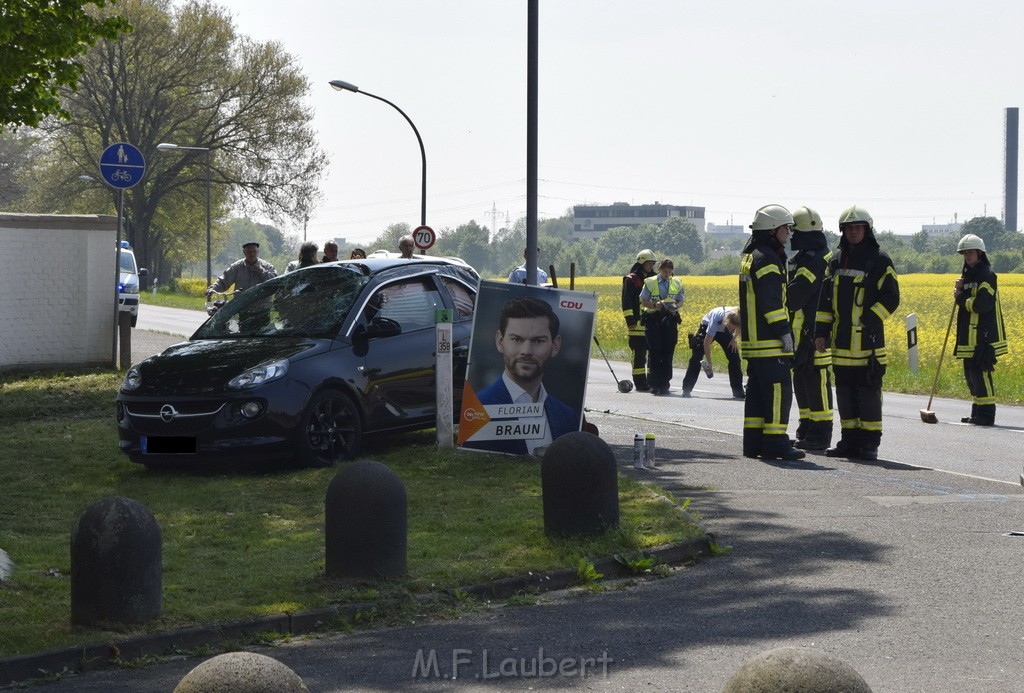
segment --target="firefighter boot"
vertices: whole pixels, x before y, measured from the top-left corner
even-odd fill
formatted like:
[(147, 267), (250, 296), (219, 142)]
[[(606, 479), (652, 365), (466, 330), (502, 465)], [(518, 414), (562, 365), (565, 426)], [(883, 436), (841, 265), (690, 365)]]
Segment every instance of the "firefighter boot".
[(977, 405), (977, 413), (972, 416), (973, 419), (972, 424), (982, 426), (993, 426), (994, 423), (996, 404), (987, 404), (985, 405)]
[(756, 428), (744, 428), (743, 433), (743, 456), (750, 458), (757, 458), (759, 454), (763, 437), (763, 433), (762, 429)]
[(975, 404), (972, 405), (971, 415), (967, 417), (963, 417), (961, 420), (962, 423), (973, 424), (978, 417), (978, 409), (979, 405)]
[(841, 433), (841, 438), (837, 445), (826, 449), (824, 454), (829, 457), (859, 458), (860, 452), (859, 429), (843, 429)]
[(831, 443), (832, 429), (832, 421), (815, 421), (808, 424), (804, 438), (795, 444), (795, 447), (805, 450), (817, 450), (822, 451), (828, 449)]

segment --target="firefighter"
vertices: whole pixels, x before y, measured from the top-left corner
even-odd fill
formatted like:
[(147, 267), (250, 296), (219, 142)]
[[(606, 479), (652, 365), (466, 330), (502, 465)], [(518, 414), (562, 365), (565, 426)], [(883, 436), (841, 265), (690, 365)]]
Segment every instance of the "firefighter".
[(816, 352), (814, 342), (815, 322), (823, 279), (828, 261), (831, 257), (820, 213), (804, 205), (793, 212), (795, 223), (790, 245), (794, 253), (788, 264), (787, 306), (795, 344), (793, 378), (793, 388), (799, 414), (795, 448), (807, 450), (825, 450), (831, 445), (833, 421), (833, 401), (829, 368), (830, 351)]
[(840, 418), (841, 438), (837, 445), (826, 449), (826, 456), (876, 461), (882, 433), (882, 383), (887, 361), (883, 322), (898, 308), (900, 301), (898, 278), (891, 259), (879, 246), (874, 236), (873, 220), (865, 208), (855, 205), (843, 211), (839, 219), (841, 237), (838, 248), (829, 262), (816, 320), (815, 347), (822, 354), (830, 343), (835, 381), (835, 396)]
[(639, 297), (644, 310), (644, 326), (649, 356), (649, 383), (651, 393), (655, 395), (669, 395), (673, 371), (673, 357), (678, 338), (678, 325), (681, 321), (678, 311), (682, 306), (684, 298), (684, 291), (680, 280), (673, 276), (674, 263), (670, 258), (664, 258), (658, 263), (657, 274), (644, 280), (644, 285)]
[(742, 252), (739, 279), (739, 306), (742, 320), (741, 335), (741, 357), (747, 361), (747, 383), (745, 396), (743, 434), (743, 455), (753, 458), (795, 460), (803, 458), (806, 453), (793, 447), (787, 429), (793, 394), (791, 370), (794, 342), (786, 306), (786, 255), (784, 247), (794, 223), (793, 215), (784, 207), (773, 204), (758, 208), (751, 226), (752, 236)]
[(637, 254), (636, 261), (631, 268), (629, 273), (623, 277), (621, 303), (627, 330), (628, 345), (632, 353), (632, 380), (637, 391), (649, 391), (647, 364), (647, 344), (642, 320), (643, 312), (639, 296), (643, 288), (645, 279), (654, 275), (655, 254), (650, 249), (644, 249)]
[(1007, 354), (1008, 349), (997, 285), (997, 276), (990, 266), (983, 239), (973, 234), (967, 234), (959, 241), (957, 252), (965, 258), (962, 276), (955, 281), (954, 296), (957, 307), (957, 327), (954, 356), (963, 360), (964, 377), (973, 399), (971, 415), (960, 420), (964, 423), (985, 426), (994, 425), (996, 407), (992, 374), (998, 356)]

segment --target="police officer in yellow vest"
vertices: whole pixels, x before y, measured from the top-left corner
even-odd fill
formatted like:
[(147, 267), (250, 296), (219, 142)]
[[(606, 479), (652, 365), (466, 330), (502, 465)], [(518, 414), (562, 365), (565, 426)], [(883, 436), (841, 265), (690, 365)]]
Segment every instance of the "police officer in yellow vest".
[(657, 265), (657, 275), (645, 279), (640, 295), (641, 303), (644, 309), (644, 326), (649, 355), (649, 384), (653, 395), (668, 395), (670, 382), (672, 377), (672, 364), (674, 351), (678, 338), (678, 324), (682, 321), (677, 311), (683, 306), (684, 292), (680, 279), (673, 277), (674, 264), (670, 258), (665, 258)]
[(742, 318), (741, 339), (741, 357), (747, 361), (748, 377), (744, 410), (743, 453), (746, 457), (768, 459), (795, 460), (804, 458), (804, 452), (795, 448), (786, 432), (793, 395), (791, 371), (794, 343), (786, 302), (787, 277), (785, 244), (794, 224), (793, 215), (785, 207), (773, 204), (762, 207), (756, 213), (751, 225), (752, 237), (742, 252), (739, 279), (739, 300)]

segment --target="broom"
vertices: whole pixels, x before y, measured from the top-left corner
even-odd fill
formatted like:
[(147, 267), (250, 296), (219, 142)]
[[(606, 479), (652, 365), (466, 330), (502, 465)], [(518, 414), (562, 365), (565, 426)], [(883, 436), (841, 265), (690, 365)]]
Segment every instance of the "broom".
[(938, 423), (937, 415), (931, 409), (932, 402), (937, 386), (938, 379), (953, 321), (956, 313), (957, 306), (954, 301), (946, 333), (932, 386), (930, 395), (926, 409), (920, 410), (921, 420), (925, 423), (934, 424)]

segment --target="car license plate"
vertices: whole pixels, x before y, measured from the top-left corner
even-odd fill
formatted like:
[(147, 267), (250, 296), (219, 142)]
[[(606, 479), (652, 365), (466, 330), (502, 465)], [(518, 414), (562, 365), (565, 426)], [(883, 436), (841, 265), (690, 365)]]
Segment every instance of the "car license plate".
[(140, 446), (143, 454), (196, 454), (198, 449), (196, 436), (140, 436)]

